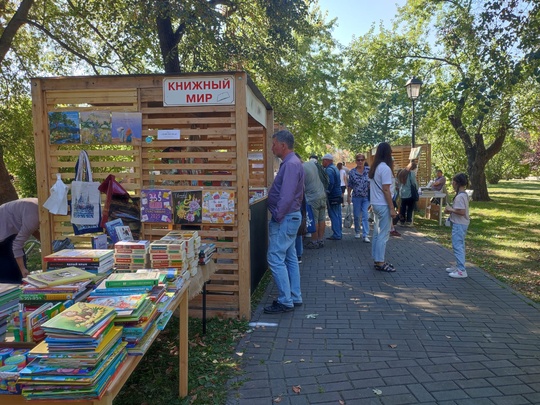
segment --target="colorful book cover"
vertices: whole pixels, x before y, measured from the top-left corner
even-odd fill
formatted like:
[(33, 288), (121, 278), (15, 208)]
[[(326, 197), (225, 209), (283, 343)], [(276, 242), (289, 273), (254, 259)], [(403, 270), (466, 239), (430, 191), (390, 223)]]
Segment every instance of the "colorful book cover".
[(108, 244), (107, 235), (105, 234), (99, 234), (101, 235), (93, 236), (92, 239), (92, 249), (106, 249), (108, 248)]
[(75, 267), (66, 267), (66, 268), (39, 273), (31, 274), (27, 277), (27, 281), (35, 286), (42, 287), (66, 284), (70, 284), (77, 281), (93, 279), (94, 275), (88, 272)]
[(142, 137), (142, 113), (138, 112), (112, 112), (112, 144), (127, 144), (140, 145)]
[(117, 235), (118, 240), (121, 241), (134, 241), (130, 226), (119, 226), (114, 228)]
[(99, 262), (104, 260), (112, 256), (115, 250), (109, 249), (66, 249), (53, 253), (45, 257), (43, 261), (48, 262), (60, 261), (67, 262), (65, 261), (76, 262)]
[(62, 112), (49, 112), (48, 117), (50, 140), (50, 144), (76, 144), (80, 143), (79, 112), (75, 111), (64, 111)]
[(107, 233), (111, 239), (113, 244), (119, 241), (118, 238), (115, 228), (120, 226), (124, 226), (123, 222), (121, 218), (118, 218), (111, 221), (106, 222), (105, 224), (105, 228)]
[(110, 318), (115, 315), (114, 309), (110, 307), (98, 305), (91, 303), (78, 302), (60, 313), (56, 316), (43, 324), (43, 329), (47, 332), (52, 331), (63, 332), (86, 335), (90, 335), (97, 330)]
[(105, 284), (107, 288), (112, 287), (136, 286), (151, 285), (156, 285), (159, 283), (160, 273), (159, 271), (148, 271), (150, 272), (138, 273), (118, 273), (112, 274), (106, 279)]
[(172, 193), (170, 190), (148, 189), (143, 189), (141, 192), (141, 222), (158, 223), (172, 223), (173, 216), (172, 207)]
[(202, 223), (223, 224), (233, 224), (235, 216), (235, 193), (227, 190), (205, 190), (202, 195)]
[(84, 144), (112, 144), (111, 123), (111, 115), (110, 111), (80, 111), (81, 142)]
[(202, 210), (201, 206), (202, 192), (200, 189), (195, 191), (183, 191), (173, 192), (174, 214), (174, 224), (198, 224), (202, 223)]
[(118, 296), (104, 297), (92, 298), (91, 302), (94, 304), (108, 306), (114, 308), (118, 315), (130, 315), (143, 303), (147, 296), (147, 294), (138, 294), (134, 295), (128, 295)]

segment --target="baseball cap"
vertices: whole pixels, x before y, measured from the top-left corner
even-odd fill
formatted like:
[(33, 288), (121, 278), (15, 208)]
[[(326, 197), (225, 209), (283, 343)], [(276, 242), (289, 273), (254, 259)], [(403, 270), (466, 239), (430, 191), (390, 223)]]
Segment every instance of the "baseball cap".
[(329, 160), (333, 161), (334, 160), (332, 155), (328, 153), (329, 154), (325, 154), (322, 159), (324, 160), (327, 159), (325, 160)]

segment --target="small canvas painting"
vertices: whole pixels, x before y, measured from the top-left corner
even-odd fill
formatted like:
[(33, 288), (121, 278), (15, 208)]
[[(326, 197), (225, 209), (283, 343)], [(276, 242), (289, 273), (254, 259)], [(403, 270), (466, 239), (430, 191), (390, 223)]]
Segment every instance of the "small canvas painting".
[(201, 203), (202, 191), (185, 191), (173, 192), (174, 212), (174, 224), (200, 224), (202, 221)]
[(111, 115), (110, 111), (80, 111), (81, 141), (84, 144), (108, 144), (112, 143), (111, 124)]
[(65, 111), (63, 112), (49, 112), (48, 115), (50, 139), (50, 144), (76, 144), (80, 143), (79, 112), (75, 111)]
[(124, 113), (118, 112), (112, 112), (112, 144), (129, 144), (140, 145), (142, 137), (142, 113), (136, 112), (128, 112)]

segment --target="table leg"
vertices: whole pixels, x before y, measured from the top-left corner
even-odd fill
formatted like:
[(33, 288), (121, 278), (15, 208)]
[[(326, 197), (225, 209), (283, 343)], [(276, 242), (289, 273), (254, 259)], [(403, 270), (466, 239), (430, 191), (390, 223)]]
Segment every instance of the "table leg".
[(186, 290), (181, 299), (179, 306), (179, 397), (182, 398), (186, 397), (188, 393), (188, 292)]

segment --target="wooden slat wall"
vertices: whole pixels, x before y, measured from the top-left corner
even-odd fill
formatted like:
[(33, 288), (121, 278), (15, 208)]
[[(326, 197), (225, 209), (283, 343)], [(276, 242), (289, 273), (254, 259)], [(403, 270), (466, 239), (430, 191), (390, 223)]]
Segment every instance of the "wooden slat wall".
[[(139, 195), (141, 189), (154, 187), (174, 190), (223, 189), (234, 191), (236, 211), (234, 224), (207, 224), (195, 226), (202, 238), (213, 241), (219, 247), (216, 255), (218, 271), (212, 277), (207, 289), (208, 314), (229, 317), (249, 317), (250, 305), (249, 210), (249, 187), (266, 187), (271, 176), (265, 159), (270, 155), (267, 129), (246, 113), (246, 86), (253, 86), (244, 72), (235, 72), (236, 106), (163, 107), (162, 75), (138, 76), (59, 78), (33, 79), (34, 125), (39, 199), (44, 202), (48, 197), (50, 188), (56, 180), (56, 173), (61, 173), (63, 181), (68, 184), (73, 180), (75, 163), (82, 148), (88, 151), (95, 181), (101, 181), (111, 172), (132, 195)], [(48, 111), (85, 111), (141, 111), (143, 126), (142, 145), (49, 145)], [(89, 244), (90, 236), (74, 236), (69, 216), (52, 216), (44, 208), (40, 211), (44, 256), (52, 251), (49, 241), (68, 237), (81, 246)], [(153, 240), (160, 238), (172, 229), (183, 229), (180, 225), (173, 225), (143, 223), (141, 238)], [(181, 129), (181, 139), (173, 141), (157, 141), (158, 129)], [(272, 122), (273, 116), (271, 108), (265, 100), (261, 100), (267, 109), (268, 122)], [(200, 298), (195, 298), (190, 305), (196, 309), (200, 304)], [(254, 153), (263, 157), (259, 160), (249, 160), (248, 156)], [(148, 135), (155, 139), (149, 143), (143, 141)]]

